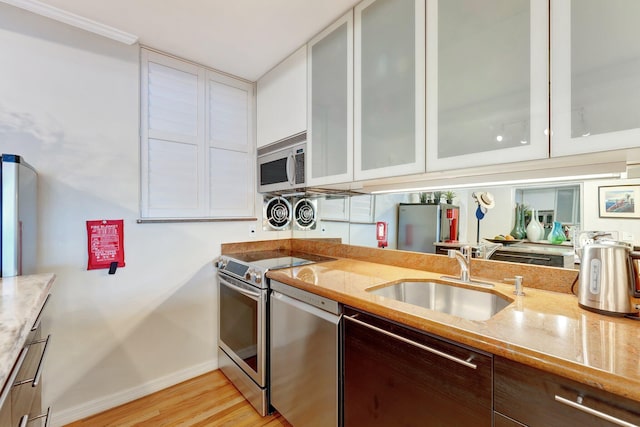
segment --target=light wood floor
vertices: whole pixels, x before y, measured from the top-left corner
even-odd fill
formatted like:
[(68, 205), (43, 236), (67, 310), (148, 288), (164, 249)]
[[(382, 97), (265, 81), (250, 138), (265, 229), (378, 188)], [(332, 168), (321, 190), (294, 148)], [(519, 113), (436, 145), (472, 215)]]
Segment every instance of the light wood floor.
[(217, 426), (240, 427), (293, 427), (278, 413), (262, 418), (220, 371), (216, 370), (145, 397), (101, 413), (67, 425), (67, 427), (146, 426)]

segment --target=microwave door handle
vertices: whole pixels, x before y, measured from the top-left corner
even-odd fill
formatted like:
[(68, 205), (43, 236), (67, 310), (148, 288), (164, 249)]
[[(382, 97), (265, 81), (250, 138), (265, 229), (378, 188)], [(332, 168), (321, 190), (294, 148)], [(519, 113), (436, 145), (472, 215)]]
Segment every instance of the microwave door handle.
[(295, 183), (295, 158), (293, 152), (291, 152), (288, 157), (287, 160), (287, 174), (288, 182), (292, 187)]

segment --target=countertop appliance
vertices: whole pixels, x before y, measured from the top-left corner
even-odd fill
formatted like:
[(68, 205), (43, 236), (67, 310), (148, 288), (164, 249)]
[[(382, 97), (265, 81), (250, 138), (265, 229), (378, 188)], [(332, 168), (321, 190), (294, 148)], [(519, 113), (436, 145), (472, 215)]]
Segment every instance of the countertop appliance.
[(294, 426), (325, 427), (341, 426), (340, 403), (341, 388), (340, 381), (340, 335), (341, 307), (337, 302), (276, 281), (271, 281), (270, 314), (271, 405)]
[(1, 154), (0, 159), (0, 217), (1, 221), (0, 234), (0, 277), (8, 277), (35, 273), (36, 261), (37, 215), (37, 173), (21, 156), (10, 154)]
[(264, 276), (268, 270), (309, 264), (332, 259), (322, 256), (283, 250), (267, 250), (221, 255), (217, 262), (218, 294), (218, 346), (219, 366), (222, 371), (262, 416), (269, 413), (268, 335), (269, 331), (268, 304), (268, 292), (269, 280)]
[(638, 313), (638, 307), (633, 303), (632, 298), (640, 296), (637, 281), (636, 260), (640, 258), (640, 253), (632, 251), (632, 246), (628, 243), (610, 240), (597, 240), (576, 248), (580, 256), (581, 261), (578, 294), (579, 306), (585, 309), (608, 315), (621, 316)]
[(304, 189), (305, 183), (306, 131), (288, 138), (258, 149), (257, 160), (258, 191), (261, 193), (289, 193)]
[(398, 208), (398, 216), (397, 249), (428, 253), (436, 253), (435, 242), (458, 241), (457, 220), (459, 216), (459, 207), (447, 204), (427, 204), (399, 203)]

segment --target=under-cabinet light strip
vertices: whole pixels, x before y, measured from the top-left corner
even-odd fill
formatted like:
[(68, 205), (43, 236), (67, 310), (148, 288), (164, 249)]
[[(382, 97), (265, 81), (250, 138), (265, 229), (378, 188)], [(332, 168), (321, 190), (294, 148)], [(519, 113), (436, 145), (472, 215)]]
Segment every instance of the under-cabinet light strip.
[(136, 43), (138, 39), (138, 36), (119, 30), (115, 28), (47, 4), (36, 0), (0, 0), (2, 2), (43, 16), (108, 38), (129, 45)]
[(391, 193), (410, 192), (431, 191), (445, 189), (499, 186), (507, 185), (528, 184), (567, 181), (574, 181), (598, 179), (620, 178), (621, 173), (602, 173), (600, 174), (579, 175), (571, 176), (548, 177), (536, 178), (518, 179), (499, 181), (493, 181), (473, 183), (468, 183), (445, 185), (424, 186), (420, 187), (386, 190), (371, 191), (371, 194), (380, 194)]

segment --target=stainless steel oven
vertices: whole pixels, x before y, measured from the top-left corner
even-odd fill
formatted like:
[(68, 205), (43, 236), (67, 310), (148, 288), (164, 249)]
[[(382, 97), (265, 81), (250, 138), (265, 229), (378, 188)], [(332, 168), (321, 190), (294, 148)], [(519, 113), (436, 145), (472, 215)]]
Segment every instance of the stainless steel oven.
[(231, 381), (259, 413), (263, 416), (269, 414), (269, 365), (268, 344), (269, 328), (268, 302), (269, 282), (264, 275), (271, 269), (284, 268), (327, 260), (331, 259), (316, 255), (300, 254), (282, 250), (260, 251), (222, 255), (217, 262), (218, 272), (218, 357), (220, 369)]
[(266, 357), (264, 349), (266, 345), (265, 338), (266, 327), (265, 316), (267, 295), (265, 291), (254, 287), (242, 281), (220, 274), (219, 279), (220, 323), (219, 338), (219, 344), (221, 348), (253, 381), (262, 386), (266, 385)]

